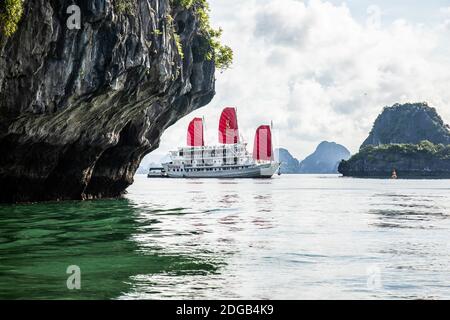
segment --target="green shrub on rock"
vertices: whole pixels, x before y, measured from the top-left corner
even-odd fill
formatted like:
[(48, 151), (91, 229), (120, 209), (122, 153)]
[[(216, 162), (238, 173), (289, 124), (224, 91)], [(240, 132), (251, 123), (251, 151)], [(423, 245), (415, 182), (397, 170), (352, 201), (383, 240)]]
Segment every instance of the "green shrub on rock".
[(23, 0), (3, 0), (0, 4), (0, 29), (1, 33), (7, 37), (12, 36), (17, 30), (18, 24), (22, 18), (23, 12)]
[(201, 33), (203, 34), (208, 41), (208, 49), (204, 51), (204, 58), (208, 60), (214, 60), (215, 64), (218, 69), (224, 70), (231, 67), (233, 60), (233, 52), (230, 47), (222, 44), (220, 40), (222, 33), (222, 29), (215, 29), (211, 27), (209, 14), (210, 10), (207, 0), (173, 0), (174, 4), (186, 9), (193, 8), (197, 15)]

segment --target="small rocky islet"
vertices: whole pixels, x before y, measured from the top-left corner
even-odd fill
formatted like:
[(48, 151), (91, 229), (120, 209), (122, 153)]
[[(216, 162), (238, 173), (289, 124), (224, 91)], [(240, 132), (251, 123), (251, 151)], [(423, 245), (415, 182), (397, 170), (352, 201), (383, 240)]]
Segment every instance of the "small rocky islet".
[(397, 104), (385, 108), (375, 121), (372, 131), (362, 145), (358, 153), (354, 155), (348, 160), (343, 160), (339, 165), (338, 171), (347, 177), (391, 177), (394, 170), (399, 178), (450, 178), (450, 127), (446, 125), (435, 109), (431, 107), (426, 103), (410, 103), (406, 104)]

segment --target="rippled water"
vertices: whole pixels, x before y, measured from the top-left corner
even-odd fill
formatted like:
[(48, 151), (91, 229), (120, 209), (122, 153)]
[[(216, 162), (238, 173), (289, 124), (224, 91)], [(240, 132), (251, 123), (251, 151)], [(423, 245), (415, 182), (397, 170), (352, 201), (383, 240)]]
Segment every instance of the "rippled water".
[[(149, 179), (139, 175), (125, 199), (84, 202), (72, 202), (0, 206), (0, 298), (68, 299), (79, 298), (87, 299), (184, 298), (318, 299), (420, 298), (433, 299), (450, 298), (450, 180), (365, 180), (340, 178), (336, 176), (284, 176), (270, 180), (193, 180)], [(71, 264), (81, 268), (81, 290), (68, 290), (66, 269)]]

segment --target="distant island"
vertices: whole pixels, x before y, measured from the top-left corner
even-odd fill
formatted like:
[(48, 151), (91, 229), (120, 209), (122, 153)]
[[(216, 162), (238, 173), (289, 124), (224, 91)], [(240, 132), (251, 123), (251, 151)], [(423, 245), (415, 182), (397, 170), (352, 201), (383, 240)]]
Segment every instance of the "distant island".
[(345, 176), (362, 177), (390, 177), (394, 169), (400, 178), (405, 177), (410, 178), (417, 177), (450, 178), (450, 133), (449, 126), (445, 124), (435, 109), (431, 107), (426, 103), (402, 104), (397, 104), (385, 108), (375, 121), (372, 131), (362, 145), (359, 152), (346, 161), (342, 161), (339, 165), (338, 171)]
[(277, 149), (275, 154), (278, 155), (278, 159), (281, 163), (280, 172), (283, 174), (298, 174), (300, 169), (300, 161), (293, 156), (287, 149), (283, 148), (278, 148), (280, 149)]
[(279, 160), (282, 164), (281, 169), (281, 173), (288, 174), (329, 174), (338, 173), (338, 166), (341, 161), (349, 159), (351, 155), (349, 151), (343, 146), (334, 142), (323, 141), (319, 144), (314, 152), (302, 161), (298, 160), (291, 155), (289, 151), (283, 148), (279, 149)]

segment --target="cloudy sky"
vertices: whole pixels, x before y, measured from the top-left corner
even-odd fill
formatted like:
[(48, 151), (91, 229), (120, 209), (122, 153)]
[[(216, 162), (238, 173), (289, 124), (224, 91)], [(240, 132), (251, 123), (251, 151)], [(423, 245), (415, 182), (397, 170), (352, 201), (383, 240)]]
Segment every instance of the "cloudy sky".
[(245, 137), (251, 146), (257, 125), (274, 121), (277, 144), (288, 149), (300, 160), (312, 152), (321, 140), (333, 141), (345, 145), (353, 154), (367, 136), (376, 117), (384, 106), (396, 103), (426, 101), (435, 107), (447, 123), (450, 123), (450, 0), (398, 0), (392, 1), (346, 0), (313, 0), (309, 1), (289, 0), (210, 0), (213, 26), (224, 28), (223, 41), (234, 49), (235, 59), (232, 69), (217, 75), (217, 95), (210, 104), (183, 119), (164, 133), (159, 150), (155, 151), (152, 157), (156, 159), (168, 151), (184, 144), (186, 127), (193, 116), (205, 116), (207, 123), (206, 141), (210, 144), (216, 143), (218, 118), (223, 106), (234, 106), (238, 108), (239, 123)]

